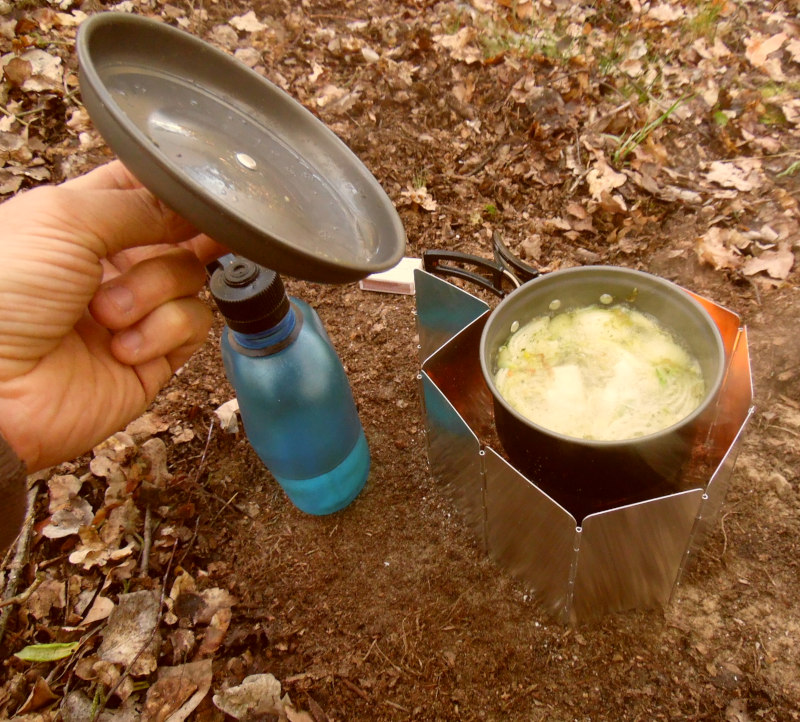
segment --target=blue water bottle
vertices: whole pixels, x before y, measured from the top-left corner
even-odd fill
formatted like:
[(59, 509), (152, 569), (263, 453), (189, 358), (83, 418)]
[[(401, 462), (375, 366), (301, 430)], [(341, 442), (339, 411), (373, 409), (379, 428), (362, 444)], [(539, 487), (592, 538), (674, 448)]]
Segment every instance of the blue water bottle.
[(296, 507), (309, 514), (322, 515), (338, 511), (352, 502), (365, 485), (370, 468), (370, 454), (346, 374), (317, 313), (302, 300), (287, 296), (279, 275), (244, 258), (234, 257), (232, 261), (214, 271), (210, 283), (212, 294), (227, 323), (221, 338), (222, 357), (227, 377), (235, 389), (245, 430), (251, 445)]

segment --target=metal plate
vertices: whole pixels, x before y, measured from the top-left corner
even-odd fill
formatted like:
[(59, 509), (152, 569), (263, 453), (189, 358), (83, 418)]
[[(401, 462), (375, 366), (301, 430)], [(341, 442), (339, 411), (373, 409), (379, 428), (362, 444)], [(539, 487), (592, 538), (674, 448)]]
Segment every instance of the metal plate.
[(350, 282), (394, 266), (402, 257), (406, 239), (399, 217), (384, 190), (361, 162), (331, 130), (286, 93), (227, 54), (182, 31), (159, 22), (123, 13), (100, 13), (82, 24), (77, 42), (82, 97), (92, 120), (110, 147), (146, 187), (203, 232), (247, 258), (282, 273), (312, 281)]

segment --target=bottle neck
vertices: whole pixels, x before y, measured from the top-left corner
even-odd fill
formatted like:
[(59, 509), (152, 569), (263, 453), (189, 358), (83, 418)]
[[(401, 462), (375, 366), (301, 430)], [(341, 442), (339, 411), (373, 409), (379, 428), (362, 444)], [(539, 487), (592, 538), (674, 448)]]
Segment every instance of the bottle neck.
[(255, 333), (246, 333), (230, 330), (231, 335), (238, 345), (245, 349), (252, 350), (259, 350), (270, 349), (281, 344), (285, 346), (293, 340), (293, 333), (298, 325), (298, 319), (295, 307), (291, 305), (288, 312), (277, 325), (263, 331)]

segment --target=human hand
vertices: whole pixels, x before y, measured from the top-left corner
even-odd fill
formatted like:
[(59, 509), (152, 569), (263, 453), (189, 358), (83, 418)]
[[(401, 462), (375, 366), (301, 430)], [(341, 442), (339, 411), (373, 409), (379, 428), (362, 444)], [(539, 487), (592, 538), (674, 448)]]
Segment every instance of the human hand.
[(207, 338), (212, 312), (196, 295), (205, 282), (205, 264), (226, 250), (205, 236), (198, 236), (190, 224), (165, 207), (117, 161), (58, 186), (41, 187), (19, 195), (0, 206), (0, 432), (31, 472), (76, 457), (121, 428), (144, 411), (170, 377)]

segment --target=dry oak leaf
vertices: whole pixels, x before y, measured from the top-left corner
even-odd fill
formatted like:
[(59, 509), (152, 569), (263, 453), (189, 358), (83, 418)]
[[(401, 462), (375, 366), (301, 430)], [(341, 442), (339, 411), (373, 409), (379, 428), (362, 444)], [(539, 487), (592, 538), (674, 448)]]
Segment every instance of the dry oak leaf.
[(131, 437), (136, 442), (140, 442), (167, 430), (170, 425), (170, 421), (155, 413), (148, 412), (129, 423), (125, 429), (125, 433)]
[(800, 126), (800, 98), (796, 99), (790, 100), (781, 105), (781, 109), (787, 121), (795, 125)]
[(433, 36), (433, 40), (436, 44), (450, 52), (451, 57), (455, 60), (471, 64), (482, 61), (482, 53), (480, 49), (471, 43), (479, 37), (476, 28), (467, 26), (462, 28), (456, 34), (446, 34)]
[(498, 4), (509, 9), (513, 9), (518, 19), (523, 20), (529, 20), (534, 15), (534, 9), (532, 0), (497, 0)]
[(350, 91), (332, 84), (326, 84), (315, 96), (314, 101), (319, 108), (324, 108), (336, 114), (342, 114), (347, 112), (358, 101), (360, 93), (358, 90)]
[(156, 670), (160, 638), (157, 630), (159, 611), (159, 598), (157, 593), (152, 591), (140, 591), (120, 595), (118, 605), (110, 615), (98, 653), (102, 660), (123, 665), (132, 676), (144, 676)]
[(594, 200), (600, 201), (613, 190), (620, 187), (626, 183), (627, 176), (614, 170), (606, 161), (604, 157), (600, 156), (595, 164), (588, 172), (586, 177), (590, 193)]
[(53, 513), (48, 522), (41, 530), (42, 535), (51, 539), (56, 539), (79, 533), (81, 529), (87, 527), (92, 524), (94, 517), (94, 512), (87, 501), (75, 496)]
[(226, 607), (218, 610), (212, 617), (209, 624), (206, 629), (201, 643), (196, 654), (196, 659), (211, 658), (223, 642), (230, 626), (232, 618), (232, 612), (230, 607)]
[(286, 716), (281, 699), (281, 683), (271, 674), (257, 674), (246, 677), (240, 685), (228, 688), (213, 696), (213, 701), (216, 707), (236, 719), (246, 718), (251, 719), (261, 716), (272, 715), (277, 715), (279, 720), (286, 720)]
[(47, 579), (32, 592), (25, 605), (25, 610), (38, 620), (42, 620), (48, 616), (53, 608), (59, 609), (63, 609), (66, 603), (65, 586), (64, 582), (53, 579)]
[(415, 187), (408, 185), (406, 190), (400, 192), (403, 199), (402, 203), (406, 205), (416, 205), (425, 210), (431, 212), (435, 211), (439, 206), (428, 191), (426, 186)]
[(32, 713), (50, 704), (60, 698), (52, 692), (45, 679), (39, 676), (34, 683), (33, 687), (27, 699), (20, 709), (15, 713), (15, 718)]
[(780, 49), (787, 38), (787, 34), (782, 32), (768, 37), (757, 35), (751, 36), (746, 42), (745, 56), (752, 65), (757, 68), (762, 68), (765, 64), (769, 55), (774, 52)]
[(780, 244), (777, 250), (763, 252), (759, 256), (748, 259), (744, 264), (742, 271), (746, 276), (754, 275), (764, 270), (772, 279), (783, 280), (787, 279), (795, 260), (794, 254), (787, 244)]
[(32, 74), (32, 66), (30, 62), (18, 57), (12, 57), (5, 65), (3, 69), (4, 76), (12, 87), (19, 88), (28, 80)]
[(230, 25), (238, 31), (251, 33), (265, 30), (267, 26), (260, 21), (259, 21), (254, 12), (251, 10), (243, 15), (233, 17), (228, 21)]
[(751, 191), (761, 186), (764, 180), (761, 161), (753, 158), (746, 158), (733, 161), (714, 161), (709, 164), (709, 170), (706, 176), (707, 180), (727, 188), (734, 188), (740, 191)]
[(651, 6), (646, 12), (647, 17), (652, 19), (657, 22), (663, 24), (668, 24), (682, 19), (685, 14), (684, 10), (680, 7), (676, 7), (664, 2)]
[(91, 607), (85, 617), (80, 623), (80, 627), (88, 626), (98, 621), (108, 618), (115, 607), (113, 601), (107, 597), (102, 596), (98, 596), (94, 601)]
[(213, 673), (211, 659), (184, 664), (174, 667), (159, 668), (157, 681), (148, 690), (145, 706), (145, 712), (141, 720), (164, 720), (164, 722), (184, 722), (199, 705), (208, 693), (211, 687)]
[(733, 248), (736, 244), (738, 233), (729, 229), (721, 229), (715, 226), (711, 228), (702, 236), (698, 239), (695, 245), (695, 252), (699, 260), (712, 266), (718, 270), (726, 268), (731, 269), (739, 269), (742, 264), (742, 257)]
[[(38, 92), (54, 90), (59, 91), (63, 89), (63, 70), (61, 58), (37, 48), (24, 51), (18, 58), (30, 64), (30, 74), (24, 80), (20, 86), (23, 91)], [(8, 54), (2, 58), (0, 62), (4, 67), (18, 56)]]
[(787, 44), (786, 49), (789, 53), (792, 60), (796, 63), (800, 64), (800, 38), (793, 39)]

